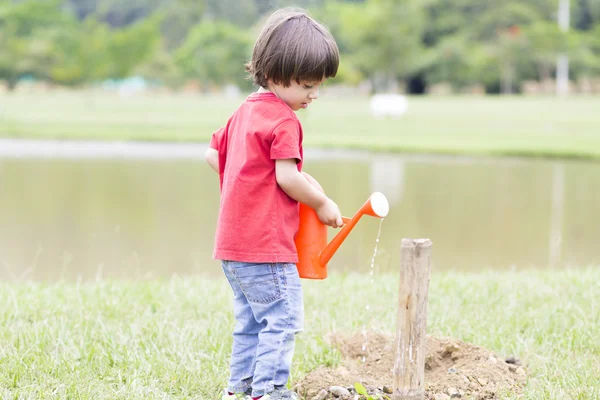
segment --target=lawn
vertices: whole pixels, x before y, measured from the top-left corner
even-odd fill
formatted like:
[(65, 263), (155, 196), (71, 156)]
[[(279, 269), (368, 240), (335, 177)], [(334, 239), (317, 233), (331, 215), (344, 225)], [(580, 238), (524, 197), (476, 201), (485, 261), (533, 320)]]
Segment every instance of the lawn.
[[(226, 381), (233, 323), (230, 304), (230, 291), (224, 279), (197, 277), (132, 282), (116, 281), (45, 283), (18, 282), (0, 284), (0, 360), (0, 399), (215, 399)], [(563, 270), (485, 271), (477, 274), (453, 272), (433, 273), (429, 292), (428, 333), (437, 337), (449, 336), (482, 346), (502, 356), (515, 355), (523, 361), (529, 373), (524, 395), (525, 399), (600, 399), (600, 268)], [(360, 274), (332, 274), (326, 281), (304, 281), (306, 316), (305, 331), (298, 336), (292, 382), (319, 366), (336, 366), (340, 360), (339, 354), (323, 338), (332, 331), (355, 333), (365, 324), (371, 329), (392, 334), (395, 330), (398, 283), (396, 274), (375, 274), (374, 284)]]
[[(520, 155), (595, 158), (600, 157), (600, 97), (575, 97), (564, 99), (549, 97), (479, 97), (461, 96), (445, 98), (431, 97), (410, 97), (408, 113), (399, 119), (388, 118), (376, 119), (370, 114), (368, 99), (364, 97), (352, 97), (336, 98), (324, 93), (318, 101), (299, 113), (305, 132), (305, 145), (338, 148), (361, 148), (381, 151), (468, 154)], [(0, 137), (18, 137), (56, 139), (142, 140), (163, 141), (208, 141), (212, 132), (223, 124), (243, 98), (227, 98), (222, 96), (162, 95), (123, 97), (111, 94), (88, 92), (35, 93), (0, 94)]]
[[(230, 291), (224, 278), (175, 277), (165, 280), (74, 282), (0, 282), (0, 359), (0, 399), (214, 399), (226, 383), (232, 324)], [(485, 347), (499, 355), (516, 355), (525, 363), (529, 376), (524, 395), (525, 399), (600, 399), (600, 267), (578, 269), (463, 272), (434, 272), (431, 279), (428, 309), (428, 334), (448, 336)], [(370, 115), (367, 98), (335, 98), (325, 95), (300, 115), (303, 122), (306, 146), (360, 148), (384, 151), (600, 158), (600, 97), (550, 98), (498, 97), (409, 98), (409, 112), (400, 119), (375, 119)], [(0, 95), (0, 137), (11, 138), (183, 141), (207, 141), (212, 131), (222, 125), (242, 99), (175, 95), (124, 97), (89, 92)], [(336, 366), (341, 356), (324, 338), (332, 331), (358, 333), (365, 324), (371, 329), (392, 334), (395, 330), (398, 275), (376, 273), (374, 285), (363, 274), (334, 274), (323, 282), (305, 281), (306, 330), (298, 338), (292, 383), (319, 366)]]

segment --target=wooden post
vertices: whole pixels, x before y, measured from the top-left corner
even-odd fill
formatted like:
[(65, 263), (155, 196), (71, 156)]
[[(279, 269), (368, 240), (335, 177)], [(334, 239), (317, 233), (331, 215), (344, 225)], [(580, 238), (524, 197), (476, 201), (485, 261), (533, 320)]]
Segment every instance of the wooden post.
[(431, 252), (432, 242), (428, 239), (403, 239), (401, 245), (400, 287), (399, 292), (396, 341), (396, 355), (393, 373), (394, 375), (392, 400), (424, 400), (424, 372), (426, 349), (427, 301), (431, 267)]

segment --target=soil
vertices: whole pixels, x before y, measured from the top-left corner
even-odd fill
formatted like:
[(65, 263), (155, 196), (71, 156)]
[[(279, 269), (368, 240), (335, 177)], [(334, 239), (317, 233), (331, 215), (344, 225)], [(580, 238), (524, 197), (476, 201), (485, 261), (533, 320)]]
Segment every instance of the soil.
[[(511, 357), (505, 359), (482, 347), (449, 338), (438, 338), (428, 337), (425, 361), (425, 399), (440, 400), (455, 398), (474, 399), (497, 399), (505, 392), (520, 393), (526, 379), (526, 372), (518, 359)], [(343, 398), (353, 399), (358, 397), (353, 389), (354, 384), (358, 382), (364, 385), (370, 394), (389, 395), (392, 391), (394, 357), (395, 359), (394, 338), (380, 333), (368, 332), (366, 343), (364, 334), (357, 334), (350, 336), (330, 335), (330, 343), (342, 353), (342, 365), (334, 369), (320, 368), (310, 373), (295, 385), (295, 389), (303, 398), (321, 400)]]

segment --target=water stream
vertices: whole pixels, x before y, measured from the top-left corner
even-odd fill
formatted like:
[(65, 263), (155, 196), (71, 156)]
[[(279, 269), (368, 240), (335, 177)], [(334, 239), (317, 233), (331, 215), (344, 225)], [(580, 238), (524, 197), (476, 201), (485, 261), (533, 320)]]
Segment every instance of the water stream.
[[(371, 259), (370, 270), (369, 274), (370, 276), (370, 282), (372, 286), (374, 283), (374, 270), (378, 247), (380, 239), (382, 225), (385, 218), (381, 218), (375, 243), (373, 255)], [(362, 347), (362, 350), (366, 355), (366, 351), (368, 346), (367, 327), (367, 323), (364, 323), (362, 329), (362, 333), (364, 340)], [(366, 307), (367, 315), (370, 316), (370, 304), (367, 304)], [(367, 356), (363, 355), (362, 360), (363, 364), (366, 361), (366, 357)], [(370, 318), (369, 320), (369, 326), (370, 324)]]

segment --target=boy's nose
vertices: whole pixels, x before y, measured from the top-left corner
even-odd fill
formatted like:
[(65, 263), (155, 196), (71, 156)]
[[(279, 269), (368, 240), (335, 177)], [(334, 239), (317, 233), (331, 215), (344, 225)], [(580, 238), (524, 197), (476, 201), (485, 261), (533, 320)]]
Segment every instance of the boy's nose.
[(315, 91), (310, 93), (309, 96), (312, 99), (317, 99), (319, 95), (319, 91), (318, 89)]

